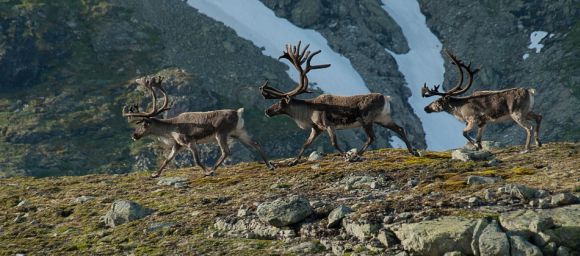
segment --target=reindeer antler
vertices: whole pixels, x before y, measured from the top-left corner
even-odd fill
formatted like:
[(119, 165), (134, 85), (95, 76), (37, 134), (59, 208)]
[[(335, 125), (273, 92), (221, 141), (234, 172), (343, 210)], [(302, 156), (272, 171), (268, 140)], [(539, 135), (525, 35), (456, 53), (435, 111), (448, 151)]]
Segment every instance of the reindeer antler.
[[(479, 72), (479, 69), (471, 70), (471, 64), (466, 65), (454, 55), (446, 49), (445, 50), (446, 55), (452, 60), (452, 64), (458, 68), (460, 78), (455, 87), (445, 92), (439, 92), (438, 90), (440, 86), (438, 84), (431, 89), (427, 87), (426, 82), (421, 90), (423, 97), (428, 97), (436, 95), (443, 96), (452, 96), (461, 94), (467, 91), (471, 86), (473, 82), (473, 78), (476, 73)], [(468, 72), (469, 80), (466, 86), (462, 88), (463, 83), (464, 79), (463, 74), (463, 68)]]
[[(168, 96), (166, 90), (162, 87), (163, 77), (159, 76), (151, 78), (147, 77), (138, 79), (136, 79), (136, 83), (141, 86), (145, 87), (150, 93), (153, 99), (152, 104), (152, 109), (147, 112), (139, 112), (138, 113), (139, 109), (138, 105), (128, 106), (123, 106), (123, 117), (152, 117), (156, 116), (165, 111), (169, 110), (168, 103), (169, 105)], [(163, 95), (164, 100), (161, 108), (157, 109), (157, 97), (155, 93), (155, 89), (159, 89)]]
[[(306, 45), (302, 51), (300, 50), (301, 41), (298, 41), (297, 45), (293, 46), (290, 44), (286, 44), (286, 49), (278, 59), (286, 59), (290, 61), (299, 73), (300, 76), (298, 85), (292, 90), (288, 92), (283, 92), (268, 85), (267, 79), (260, 88), (261, 92), (265, 99), (279, 99), (284, 98), (289, 99), (303, 93), (310, 93), (308, 86), (309, 83), (307, 75), (311, 70), (330, 67), (330, 64), (311, 65), (312, 58), (321, 52), (320, 50), (314, 52), (308, 51), (310, 44)], [(306, 67), (301, 66), (306, 62)]]

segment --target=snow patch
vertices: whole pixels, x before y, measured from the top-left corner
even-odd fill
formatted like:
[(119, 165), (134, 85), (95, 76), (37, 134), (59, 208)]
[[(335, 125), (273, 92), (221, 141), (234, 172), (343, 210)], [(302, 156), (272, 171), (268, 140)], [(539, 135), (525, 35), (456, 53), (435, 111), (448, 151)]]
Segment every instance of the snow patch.
[(540, 41), (548, 35), (548, 33), (544, 31), (535, 31), (531, 33), (530, 38), (530, 43), (528, 47), (528, 49), (535, 49), (536, 51), (536, 53), (540, 53), (542, 48), (545, 46), (542, 44), (540, 44)]
[(525, 60), (530, 56), (528, 55), (530, 54), (526, 53), (522, 56), (523, 60)]
[(465, 140), (462, 135), (463, 124), (448, 113), (434, 113), (428, 114), (422, 109), (437, 97), (421, 98), (420, 91), (424, 83), (431, 85), (442, 84), (444, 77), (444, 61), (441, 55), (442, 44), (426, 25), (426, 18), (420, 11), (419, 3), (415, 0), (382, 0), (383, 8), (395, 21), (401, 28), (410, 48), (409, 52), (405, 54), (396, 54), (386, 49), (395, 59), (399, 67), (399, 71), (404, 75), (407, 85), (413, 91), (409, 102), (422, 122), (426, 136), (426, 140), (429, 148), (435, 150), (445, 150), (464, 146)]
[[(239, 36), (251, 41), (258, 47), (264, 47), (263, 53), (274, 58), (279, 58), (286, 43), (296, 44), (297, 40), (301, 40), (304, 46), (309, 42), (311, 50), (323, 50), (320, 54), (315, 57), (312, 64), (320, 64), (331, 63), (330, 68), (313, 71), (309, 75), (309, 80), (315, 82), (320, 89), (328, 93), (345, 96), (370, 93), (362, 78), (352, 66), (348, 59), (332, 50), (324, 37), (314, 30), (299, 28), (285, 19), (277, 17), (273, 11), (257, 0), (188, 0), (187, 3), (201, 12), (235, 30)], [(298, 82), (299, 77), (293, 66), (289, 62), (284, 61), (290, 68), (288, 73), (293, 80)]]

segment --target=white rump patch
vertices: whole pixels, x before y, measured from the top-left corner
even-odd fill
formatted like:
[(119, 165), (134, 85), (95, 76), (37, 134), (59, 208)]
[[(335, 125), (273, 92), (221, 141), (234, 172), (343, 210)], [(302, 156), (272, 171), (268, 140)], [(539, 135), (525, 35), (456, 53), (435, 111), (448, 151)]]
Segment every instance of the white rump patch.
[(245, 123), (243, 117), (244, 108), (240, 108), (237, 110), (238, 116), (238, 121), (236, 127), (237, 130), (239, 130), (243, 129)]

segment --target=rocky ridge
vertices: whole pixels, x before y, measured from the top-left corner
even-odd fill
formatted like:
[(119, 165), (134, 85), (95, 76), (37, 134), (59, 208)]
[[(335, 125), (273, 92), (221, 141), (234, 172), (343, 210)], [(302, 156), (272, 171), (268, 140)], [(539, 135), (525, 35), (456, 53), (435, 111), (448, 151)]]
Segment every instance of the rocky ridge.
[[(149, 179), (147, 173), (48, 178), (16, 178), (0, 179), (0, 217), (4, 220), (0, 226), (0, 251), (9, 254), (53, 254), (68, 253), (91, 254), (246, 254), (250, 255), (283, 254), (450, 255), (485, 255), (510, 253), (514, 255), (578, 255), (579, 217), (579, 144), (564, 143), (550, 144), (526, 154), (519, 154), (521, 147), (500, 148), (490, 151), (497, 162), (493, 167), (487, 161), (453, 160), (450, 152), (423, 152), (421, 157), (411, 156), (403, 150), (388, 149), (367, 152), (361, 162), (346, 162), (338, 155), (327, 155), (320, 159), (303, 162), (293, 167), (280, 166), (273, 172), (258, 163), (244, 163), (222, 169), (213, 177), (205, 177), (198, 168), (168, 170), (161, 179)], [(491, 182), (467, 183), (477, 177), (496, 178)], [(286, 161), (280, 159), (276, 164), (281, 165)]]

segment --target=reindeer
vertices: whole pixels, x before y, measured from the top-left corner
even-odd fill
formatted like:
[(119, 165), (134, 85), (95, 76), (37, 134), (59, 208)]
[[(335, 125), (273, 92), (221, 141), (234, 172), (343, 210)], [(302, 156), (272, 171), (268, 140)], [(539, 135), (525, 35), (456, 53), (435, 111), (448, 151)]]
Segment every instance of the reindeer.
[[(215, 175), (215, 171), (231, 153), (228, 144), (228, 137), (237, 139), (247, 146), (254, 148), (258, 153), (269, 169), (274, 169), (271, 165), (258, 142), (254, 141), (244, 128), (243, 109), (233, 110), (229, 109), (204, 112), (188, 112), (182, 113), (173, 118), (163, 119), (154, 117), (168, 110), (168, 99), (166, 91), (162, 86), (163, 77), (136, 79), (137, 84), (146, 88), (153, 98), (152, 109), (148, 112), (139, 112), (139, 105), (127, 106), (123, 107), (123, 116), (127, 117), (129, 121), (137, 121), (138, 126), (132, 134), (132, 139), (136, 140), (149, 135), (155, 136), (166, 145), (171, 147), (171, 151), (157, 171), (151, 176), (154, 178), (159, 177), (166, 166), (180, 149), (187, 148), (192, 152), (195, 163), (202, 168), (206, 175)], [(221, 155), (212, 169), (209, 173), (205, 166), (201, 162), (196, 144), (217, 142), (221, 151)], [(158, 89), (163, 95), (163, 103), (161, 108), (157, 108), (157, 98), (154, 89)]]
[(298, 85), (289, 92), (283, 92), (270, 86), (267, 79), (260, 88), (262, 96), (266, 99), (281, 99), (278, 103), (271, 105), (265, 112), (266, 116), (271, 117), (278, 115), (288, 115), (295, 121), (300, 128), (305, 130), (310, 129), (310, 135), (300, 150), (299, 155), (288, 165), (294, 165), (298, 163), (305, 150), (323, 131), (327, 132), (334, 148), (344, 155), (344, 151), (337, 145), (336, 130), (357, 128), (362, 126), (368, 138), (366, 142), (358, 152), (359, 156), (363, 154), (375, 139), (373, 124), (377, 124), (393, 131), (404, 141), (410, 154), (417, 155), (417, 153), (412, 147), (407, 138), (405, 130), (394, 122), (391, 116), (390, 97), (378, 93), (350, 96), (339, 96), (324, 94), (312, 99), (302, 100), (293, 97), (305, 93), (311, 93), (308, 89), (309, 81), (307, 75), (311, 70), (326, 68), (331, 64), (311, 65), (312, 58), (321, 52), (320, 50), (313, 52), (308, 51), (309, 44), (301, 52), (299, 40), (297, 46), (286, 44), (286, 49), (278, 59), (288, 59), (299, 73), (300, 77)]
[[(474, 76), (480, 69), (471, 70), (471, 64), (466, 65), (460, 60), (446, 49), (445, 52), (459, 71), (459, 79), (455, 87), (445, 92), (438, 92), (439, 86), (434, 86), (431, 90), (425, 83), (422, 89), (422, 97), (429, 97), (436, 95), (441, 96), (423, 109), (428, 113), (444, 111), (453, 115), (461, 121), (466, 123), (466, 127), (463, 131), (463, 136), (472, 144), (476, 145), (478, 150), (482, 149), (481, 141), (484, 128), (486, 124), (513, 120), (526, 131), (527, 135), (525, 147), (522, 153), (528, 152), (533, 130), (535, 133), (535, 142), (538, 147), (543, 146), (539, 139), (539, 132), (542, 116), (533, 112), (532, 109), (534, 102), (535, 89), (516, 88), (494, 91), (476, 91), (471, 96), (458, 97), (456, 96), (466, 92), (472, 85)], [(469, 81), (463, 88), (463, 69), (468, 72)], [(475, 142), (468, 134), (477, 126), (477, 134)], [(534, 120), (536, 124), (534, 128), (527, 120)]]

